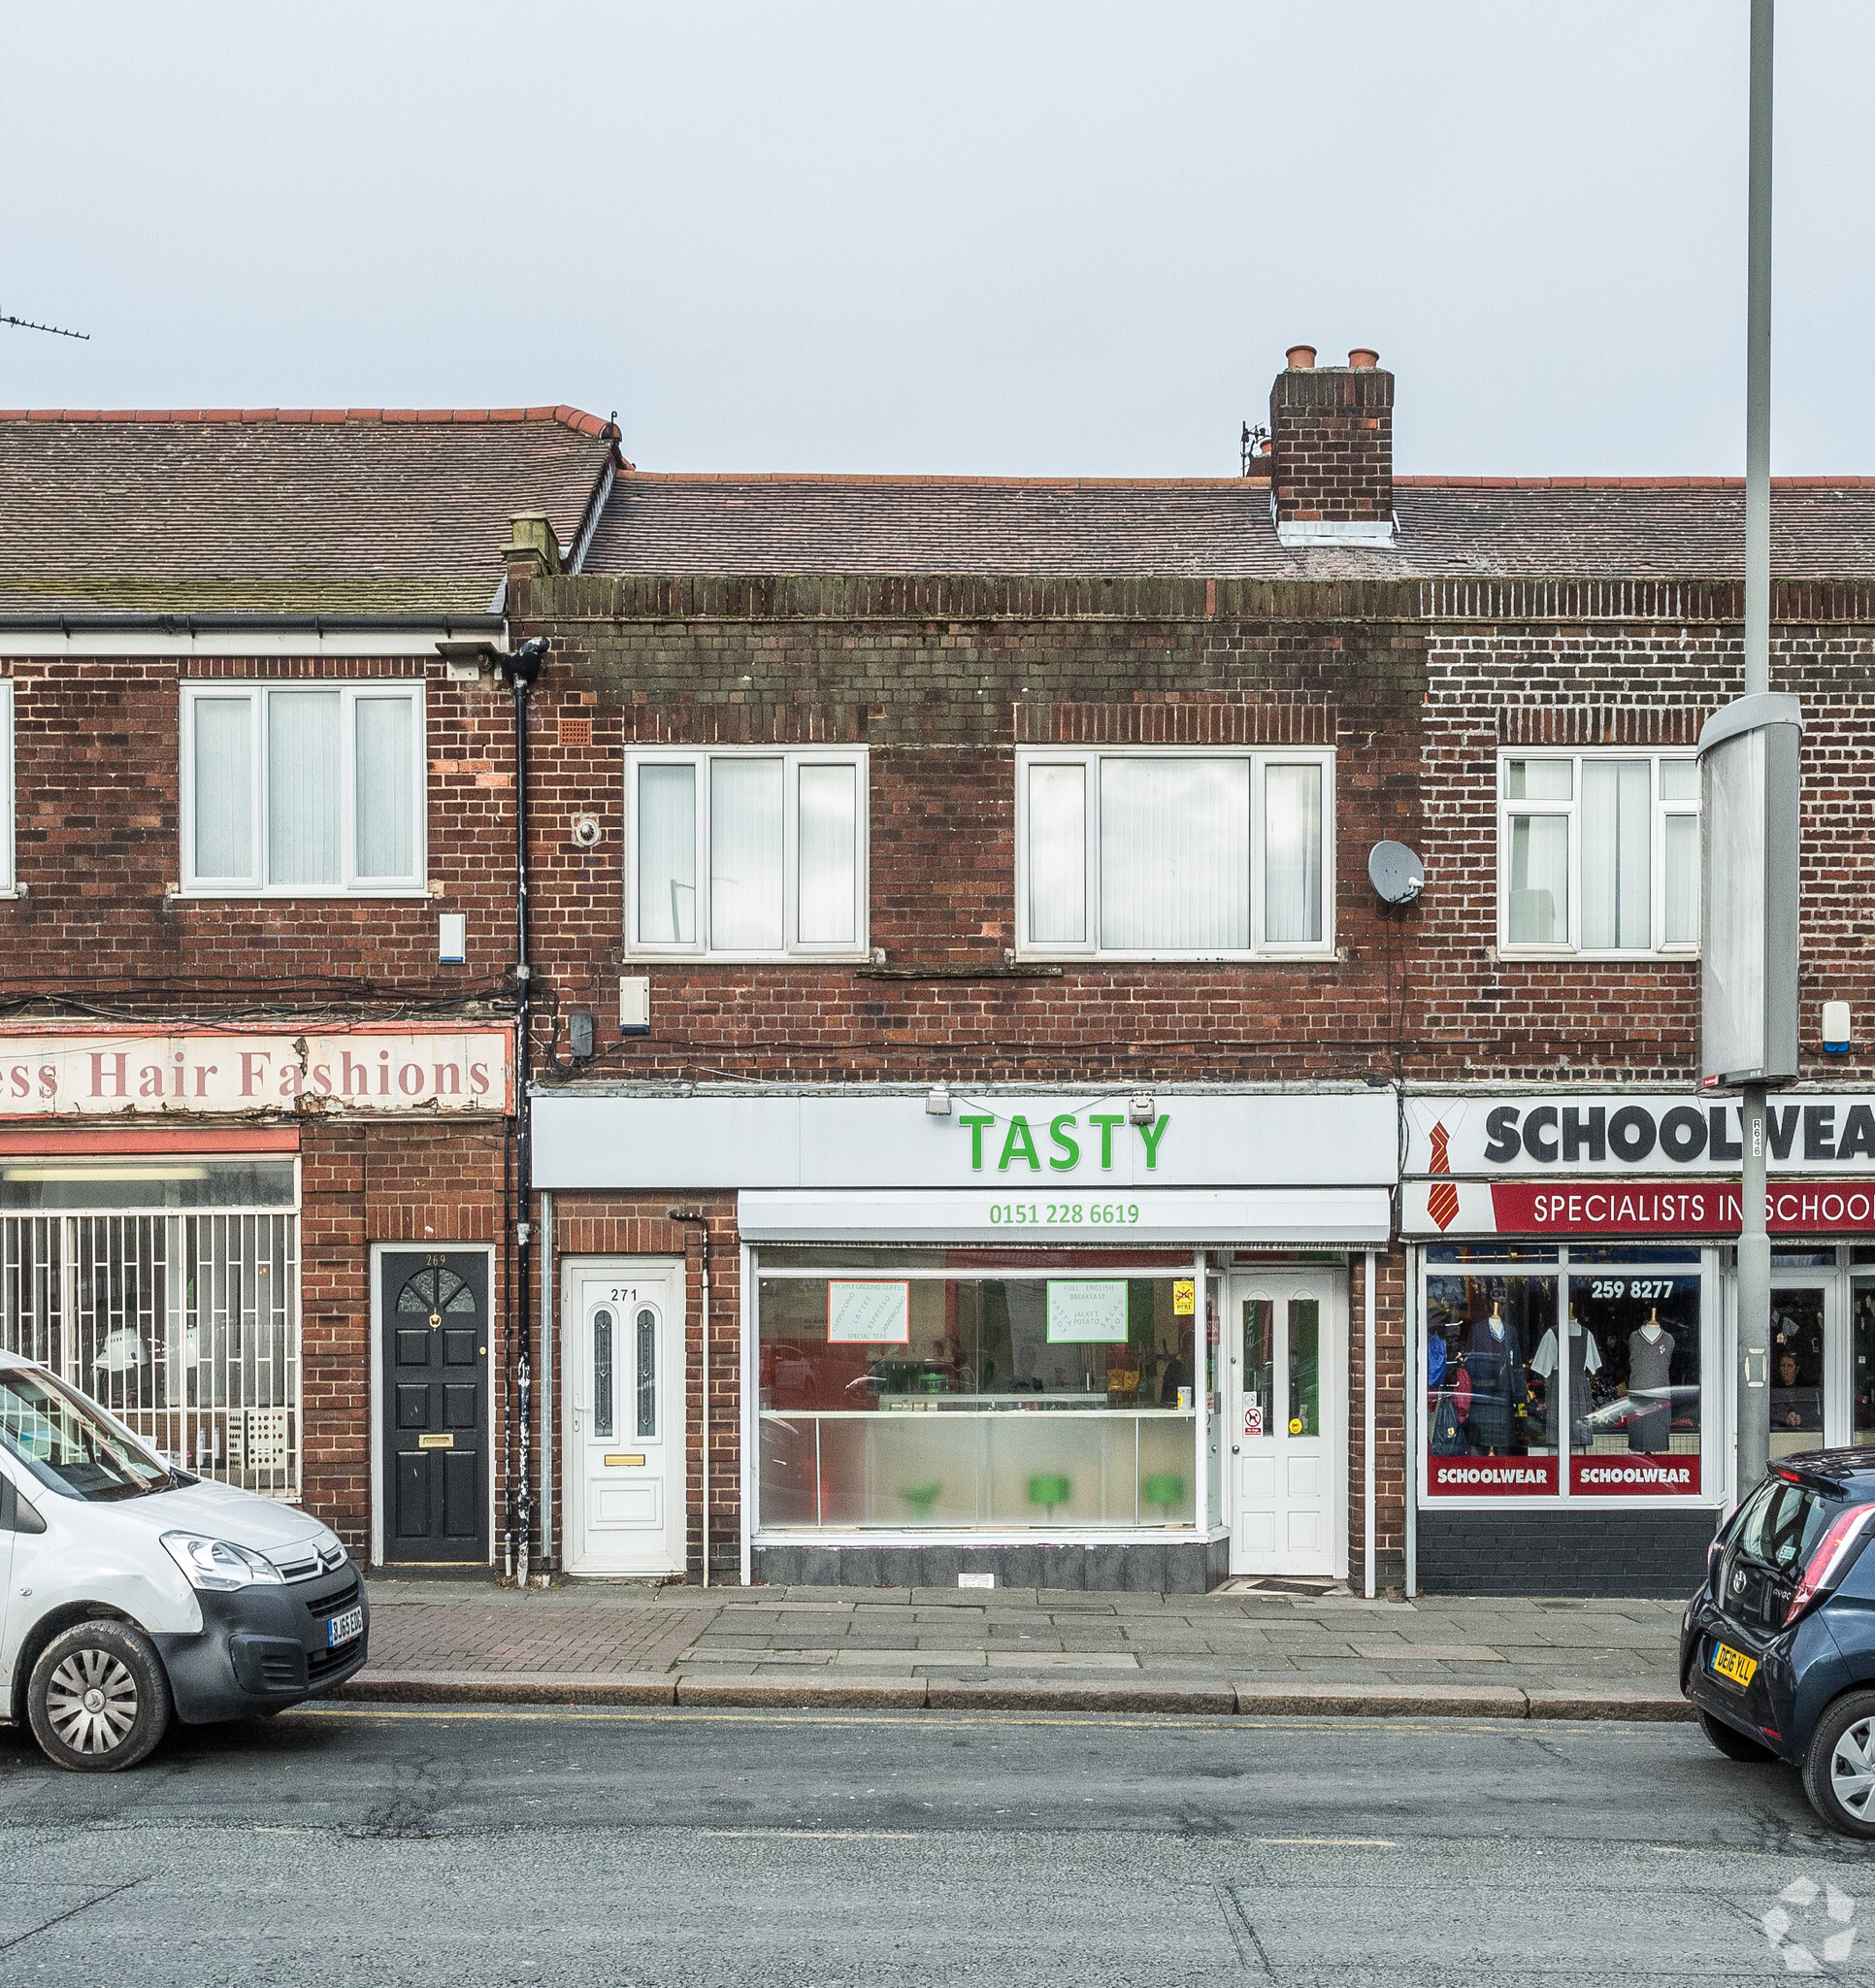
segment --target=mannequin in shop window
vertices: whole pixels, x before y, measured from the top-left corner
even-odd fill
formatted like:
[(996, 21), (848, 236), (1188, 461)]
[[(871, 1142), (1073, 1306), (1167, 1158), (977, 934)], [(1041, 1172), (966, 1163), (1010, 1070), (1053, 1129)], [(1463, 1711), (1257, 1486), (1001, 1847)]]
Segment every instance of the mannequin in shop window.
[(1489, 1317), (1475, 1321), (1466, 1340), (1464, 1359), (1472, 1394), (1467, 1427), (1473, 1452), (1495, 1456), (1523, 1448), (1528, 1404), (1527, 1378), (1522, 1348), (1516, 1327), (1502, 1318), (1498, 1303), (1494, 1301)]
[(1669, 1386), (1671, 1364), (1677, 1346), (1673, 1335), (1659, 1323), (1657, 1307), (1646, 1323), (1631, 1334), (1628, 1341), (1628, 1399), (1636, 1406), (1626, 1426), (1630, 1453), (1664, 1454), (1669, 1448), (1672, 1412)]
[[(1587, 1447), (1592, 1398), (1591, 1378), (1600, 1373), (1603, 1363), (1595, 1336), (1584, 1328), (1571, 1305), (1567, 1321), (1568, 1342), (1567, 1391), (1570, 1409), (1571, 1446), (1578, 1449)], [(1530, 1420), (1532, 1438), (1554, 1446), (1558, 1441), (1558, 1381), (1559, 1351), (1555, 1330), (1547, 1329), (1530, 1363), (1530, 1371), (1544, 1382), (1544, 1398), (1540, 1406), (1532, 1405)]]

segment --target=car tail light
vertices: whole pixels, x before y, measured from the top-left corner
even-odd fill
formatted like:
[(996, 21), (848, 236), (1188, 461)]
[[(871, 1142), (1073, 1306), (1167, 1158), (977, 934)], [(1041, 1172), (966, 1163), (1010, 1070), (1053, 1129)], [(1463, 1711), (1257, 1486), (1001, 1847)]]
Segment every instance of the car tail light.
[(1875, 1504), (1865, 1504), (1847, 1508), (1830, 1523), (1808, 1560), (1786, 1613), (1786, 1626), (1794, 1621), (1806, 1607), (1841, 1574), (1875, 1510)]

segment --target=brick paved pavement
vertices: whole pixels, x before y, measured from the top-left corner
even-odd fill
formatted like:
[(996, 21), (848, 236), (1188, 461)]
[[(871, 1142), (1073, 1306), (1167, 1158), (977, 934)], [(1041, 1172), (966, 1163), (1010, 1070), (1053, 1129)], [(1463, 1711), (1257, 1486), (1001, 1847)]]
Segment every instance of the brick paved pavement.
[(1189, 1596), (961, 1590), (643, 1587), (628, 1584), (573, 1584), (530, 1595), (480, 1584), (372, 1581), (373, 1661), (350, 1688), (355, 1695), (728, 1700), (911, 1703), (1114, 1703), (1355, 1709), (1369, 1706), (1551, 1714), (1685, 1716), (1675, 1670), (1680, 1602), (1424, 1598), (1414, 1604), (1264, 1592)]

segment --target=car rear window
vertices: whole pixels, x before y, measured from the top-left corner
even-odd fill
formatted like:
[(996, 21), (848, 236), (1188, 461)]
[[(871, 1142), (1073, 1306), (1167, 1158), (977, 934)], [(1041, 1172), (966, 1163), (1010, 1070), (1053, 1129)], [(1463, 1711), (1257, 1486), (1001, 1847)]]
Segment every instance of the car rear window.
[(1741, 1517), (1736, 1541), (1748, 1556), (1784, 1573), (1805, 1565), (1814, 1546), (1843, 1503), (1803, 1484), (1773, 1475), (1754, 1492)]

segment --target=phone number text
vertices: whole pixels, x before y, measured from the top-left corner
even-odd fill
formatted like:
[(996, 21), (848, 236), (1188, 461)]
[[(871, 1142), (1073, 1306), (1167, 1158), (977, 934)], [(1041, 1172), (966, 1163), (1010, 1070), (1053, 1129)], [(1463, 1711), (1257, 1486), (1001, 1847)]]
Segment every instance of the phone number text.
[(1014, 1202), (991, 1204), (990, 1224), (1012, 1226), (1135, 1226), (1141, 1217), (1138, 1204), (1120, 1202)]

